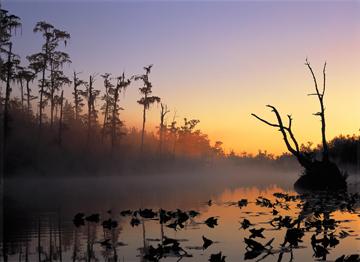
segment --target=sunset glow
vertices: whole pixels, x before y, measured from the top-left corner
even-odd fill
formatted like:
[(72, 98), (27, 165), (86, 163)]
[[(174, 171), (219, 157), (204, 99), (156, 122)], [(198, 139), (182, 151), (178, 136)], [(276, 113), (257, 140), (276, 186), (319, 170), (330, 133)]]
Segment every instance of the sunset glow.
[[(3, 6), (23, 19), (22, 33), (16, 34), (14, 50), (23, 57), (38, 50), (41, 39), (31, 31), (37, 21), (45, 20), (69, 32), (71, 39), (67, 48), (73, 63), (64, 70), (70, 73), (75, 70), (86, 76), (93, 73), (111, 72), (115, 77), (124, 71), (129, 75), (142, 73), (142, 65), (154, 64), (152, 75), (153, 93), (160, 96), (171, 110), (166, 122), (171, 122), (175, 110), (179, 123), (184, 117), (200, 119), (199, 128), (210, 137), (211, 141), (222, 140), (227, 153), (232, 149), (239, 153), (244, 151), (255, 153), (260, 149), (277, 154), (286, 151), (280, 134), (251, 117), (252, 112), (270, 119), (274, 117), (264, 105), (270, 104), (276, 106), (283, 115), (292, 114), (294, 121), (294, 131), (301, 143), (311, 142), (320, 143), (319, 119), (311, 115), (319, 110), (316, 98), (306, 95), (314, 91), (312, 79), (304, 63), (307, 56), (318, 76), (318, 80), (322, 81), (321, 71), (324, 61), (328, 62), (326, 103), (327, 135), (330, 139), (339, 134), (358, 134), (360, 125), (359, 116), (360, 84), (360, 54), (358, 50), (360, 45), (360, 1), (316, 1), (294, 2), (290, 1), (258, 2), (243, 1), (235, 2), (168, 2), (92, 1), (85, 4), (81, 1), (38, 1), (29, 3), (25, 1), (3, 1)], [(133, 84), (121, 99), (121, 106), (126, 109), (121, 113), (126, 126), (141, 128), (141, 107), (135, 102), (139, 99), (138, 84)], [(159, 107), (153, 106), (149, 113), (148, 130), (154, 130), (159, 121)], [(99, 76), (95, 84), (98, 89), (103, 89), (102, 81)], [(64, 91), (67, 96), (71, 95), (71, 87)]]

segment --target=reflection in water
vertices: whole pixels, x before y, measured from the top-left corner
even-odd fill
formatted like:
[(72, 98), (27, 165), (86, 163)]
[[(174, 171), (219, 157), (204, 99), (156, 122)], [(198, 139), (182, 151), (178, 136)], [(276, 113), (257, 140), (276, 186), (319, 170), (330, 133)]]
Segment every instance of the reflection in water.
[[(221, 187), (207, 195), (202, 195), (194, 190), (193, 195), (183, 195), (185, 201), (181, 204), (181, 196), (175, 188), (168, 202), (160, 191), (157, 205), (155, 200), (157, 192), (147, 192), (150, 202), (143, 201), (137, 202), (134, 196), (145, 192), (135, 192), (131, 199), (126, 198), (118, 199), (119, 193), (113, 192), (113, 198), (110, 193), (102, 190), (98, 191), (109, 195), (110, 199), (97, 195), (103, 203), (86, 201), (86, 196), (80, 193), (78, 199), (64, 195), (64, 205), (58, 206), (58, 199), (54, 199), (55, 206), (48, 205), (44, 210), (45, 203), (34, 203), (29, 199), (17, 199), (11, 193), (5, 202), (5, 230), (4, 259), (10, 261), (156, 261), (160, 259), (168, 261), (221, 261), (225, 256), (225, 261), (240, 261), (248, 259), (255, 261), (288, 261), (293, 259), (297, 261), (310, 261), (315, 259), (334, 260), (343, 255), (359, 253), (360, 214), (358, 206), (359, 200), (357, 194), (346, 192), (329, 194), (307, 193), (300, 194), (275, 186), (260, 188), (250, 184), (245, 187)], [(30, 196), (23, 192), (23, 196)]]

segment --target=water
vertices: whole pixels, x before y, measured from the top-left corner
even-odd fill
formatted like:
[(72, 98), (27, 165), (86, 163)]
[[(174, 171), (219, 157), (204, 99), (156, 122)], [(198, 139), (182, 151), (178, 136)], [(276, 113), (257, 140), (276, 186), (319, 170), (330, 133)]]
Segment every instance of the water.
[[(250, 230), (264, 228), (263, 237), (251, 238), (264, 245), (274, 237), (272, 244), (252, 260), (275, 261), (288, 261), (293, 257), (295, 261), (311, 261), (325, 257), (314, 258), (315, 253), (311, 243), (311, 237), (315, 234), (318, 241), (317, 246), (321, 245), (320, 239), (333, 235), (339, 242), (335, 247), (327, 248), (326, 260), (333, 261), (340, 256), (360, 253), (360, 212), (358, 200), (353, 206), (354, 210), (348, 210), (346, 198), (359, 191), (356, 181), (351, 183), (347, 193), (341, 197), (309, 194), (301, 197), (293, 190), (292, 185), (297, 176), (296, 172), (281, 172), (267, 169), (257, 170), (249, 169), (240, 171), (228, 170), (222, 174), (217, 171), (179, 175), (110, 177), (96, 178), (73, 178), (39, 179), (22, 178), (7, 180), (4, 205), (4, 239), (8, 261), (41, 261), (63, 261), (145, 261), (144, 256), (149, 252), (150, 246), (157, 248), (164, 236), (178, 240), (180, 251), (167, 253), (160, 261), (208, 261), (211, 255), (221, 252), (226, 257), (224, 261), (243, 261), (246, 256), (254, 255), (243, 241), (251, 235)], [(161, 225), (158, 219), (144, 219), (139, 216), (140, 224), (134, 227), (129, 224), (133, 216), (121, 216), (120, 211), (129, 209), (133, 211), (147, 208), (157, 212), (161, 208), (167, 210), (198, 211), (199, 215), (186, 221), (183, 228), (174, 229), (167, 227), (174, 219)], [(298, 247), (289, 248), (289, 242), (281, 249), (287, 230), (286, 226), (278, 229), (276, 220), (271, 226), (270, 221), (279, 216), (290, 216), (292, 221), (301, 216), (301, 228), (305, 227), (305, 221), (312, 222), (326, 218), (326, 214), (337, 221), (334, 228), (321, 228), (316, 235), (316, 227), (306, 229)], [(100, 213), (101, 223), (86, 222), (84, 226), (76, 227), (73, 222), (74, 215), (80, 212), (87, 214)], [(118, 226), (109, 230), (102, 227), (101, 222), (110, 218), (118, 222)], [(212, 229), (203, 223), (209, 217), (216, 217), (219, 224)], [(292, 202), (273, 195), (280, 192), (295, 197)], [(272, 205), (278, 201), (273, 207), (262, 206), (260, 196), (270, 200)], [(203, 249), (203, 236), (214, 242), (207, 249)], [(241, 228), (241, 223), (247, 218), (253, 225), (245, 229)], [(240, 208), (237, 201), (247, 198), (248, 204)], [(313, 214), (314, 208), (321, 208), (316, 218)], [(105, 239), (109, 239), (106, 245), (102, 243)], [(273, 210), (280, 212), (274, 216)]]

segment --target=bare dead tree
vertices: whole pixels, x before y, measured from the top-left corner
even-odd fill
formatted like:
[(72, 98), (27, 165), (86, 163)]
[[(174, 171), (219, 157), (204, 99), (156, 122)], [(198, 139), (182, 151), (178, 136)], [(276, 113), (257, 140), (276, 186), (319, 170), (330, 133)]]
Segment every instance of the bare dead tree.
[(305, 64), (309, 69), (311, 73), (313, 79), (316, 92), (316, 93), (307, 94), (310, 96), (317, 96), (320, 106), (320, 112), (314, 113), (315, 116), (319, 116), (321, 120), (321, 129), (323, 152), (323, 161), (327, 162), (328, 160), (329, 162), (329, 155), (328, 146), (326, 138), (326, 128), (325, 115), (324, 98), (326, 87), (326, 62), (324, 63), (323, 70), (323, 85), (322, 90), (319, 90), (317, 80), (308, 59), (306, 59), (306, 63)]
[(161, 155), (162, 151), (163, 141), (164, 137), (164, 133), (166, 130), (166, 124), (164, 124), (165, 117), (170, 111), (165, 104), (161, 103), (160, 121), (159, 132), (159, 152)]
[(327, 188), (330, 186), (334, 188), (346, 188), (346, 177), (342, 174), (337, 165), (329, 160), (329, 156), (328, 147), (326, 139), (326, 130), (325, 113), (324, 98), (326, 87), (326, 63), (324, 64), (323, 71), (323, 85), (322, 90), (319, 89), (317, 80), (308, 60), (307, 59), (305, 64), (309, 69), (313, 79), (316, 92), (308, 95), (314, 95), (318, 97), (320, 108), (320, 112), (313, 114), (320, 117), (321, 121), (322, 149), (322, 158), (320, 162), (305, 152), (302, 152), (292, 130), (292, 119), (291, 115), (287, 115), (288, 119), (288, 125), (285, 126), (278, 110), (273, 106), (267, 104), (267, 107), (271, 108), (275, 115), (277, 120), (277, 123), (270, 122), (254, 114), (251, 115), (267, 125), (280, 129), (279, 130), (282, 134), (285, 144), (289, 152), (296, 157), (298, 161), (305, 169), (305, 175), (299, 178), (295, 185), (302, 186), (308, 186), (320, 188)]

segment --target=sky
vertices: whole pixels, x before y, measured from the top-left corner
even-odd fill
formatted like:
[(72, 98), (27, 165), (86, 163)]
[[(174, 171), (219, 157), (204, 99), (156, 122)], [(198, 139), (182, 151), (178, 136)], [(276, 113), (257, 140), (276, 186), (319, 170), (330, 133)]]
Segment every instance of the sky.
[[(32, 32), (35, 22), (44, 20), (71, 34), (71, 39), (65, 50), (70, 54), (72, 64), (64, 69), (71, 76), (73, 70), (83, 73), (79, 76), (87, 80), (91, 73), (101, 74), (108, 72), (118, 77), (123, 71), (128, 75), (141, 74), (145, 65), (154, 64), (150, 79), (153, 84), (153, 94), (161, 97), (163, 103), (167, 104), (171, 111), (167, 120), (170, 124), (175, 111), (177, 121), (181, 124), (183, 117), (200, 119), (199, 128), (210, 137), (212, 143), (217, 140), (222, 141), (227, 151), (256, 153), (260, 149), (276, 154), (287, 151), (279, 132), (250, 116), (253, 112), (275, 123), (275, 116), (264, 106), (270, 104), (276, 106), (282, 115), (292, 114), (294, 133), (300, 143), (312, 142), (316, 144), (321, 141), (320, 120), (311, 114), (318, 112), (319, 106), (316, 97), (306, 95), (315, 91), (311, 76), (304, 63), (307, 56), (321, 84), (323, 63), (327, 60), (327, 88), (325, 97), (328, 139), (340, 134), (359, 134), (360, 122), (359, 112), (360, 90), (360, 1), (160, 1), (36, 1), (4, 0), (1, 7), (22, 18), (22, 30), (14, 38), (14, 51), (23, 57), (39, 51), (42, 43), (41, 36)], [(141, 127), (141, 107), (136, 102), (140, 97), (139, 91), (140, 83), (133, 83), (120, 102), (125, 110), (120, 113), (127, 126)], [(159, 122), (160, 106), (150, 108), (147, 129), (153, 131)], [(97, 77), (96, 88), (103, 89), (102, 78)], [(71, 88), (67, 87), (64, 92), (70, 97)]]

